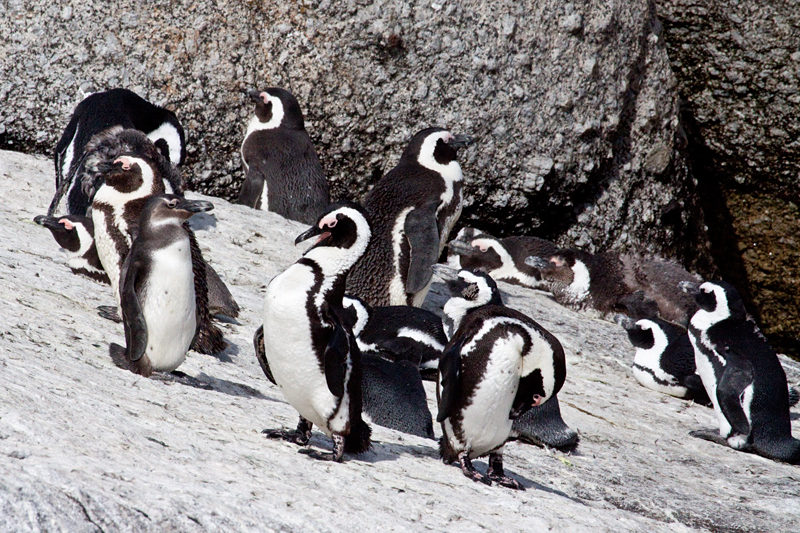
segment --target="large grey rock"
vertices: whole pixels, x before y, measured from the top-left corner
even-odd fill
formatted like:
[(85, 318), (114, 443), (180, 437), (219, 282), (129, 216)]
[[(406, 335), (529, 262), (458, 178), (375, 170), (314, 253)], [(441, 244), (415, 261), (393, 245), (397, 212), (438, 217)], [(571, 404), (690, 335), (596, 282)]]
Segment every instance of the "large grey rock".
[[(96, 316), (96, 306), (114, 302), (111, 288), (71, 274), (49, 233), (31, 220), (49, 206), (51, 161), (0, 150), (0, 188), (5, 208), (0, 210), (0, 446), (0, 531), (426, 531), (624, 531), (657, 532), (708, 531), (794, 531), (800, 519), (800, 470), (687, 436), (690, 430), (714, 426), (714, 411), (639, 387), (629, 368), (634, 354), (621, 327), (560, 307), (543, 293), (500, 283), (507, 304), (534, 318), (561, 340), (568, 358), (568, 375), (559, 397), (563, 419), (582, 434), (578, 450), (570, 455), (512, 442), (505, 449), (505, 469), (527, 487), (526, 493), (485, 486), (466, 479), (457, 467), (441, 464), (435, 442), (374, 426), (374, 450), (342, 464), (322, 463), (297, 453), (297, 446), (264, 438), (261, 428), (294, 427), (298, 416), (262, 374), (250, 342), (262, 315), (265, 283), (299, 257), (303, 249), (292, 245), (295, 236), (307, 228), (271, 213), (258, 212), (214, 198), (215, 210), (192, 221), (205, 256), (226, 281), (242, 309), (238, 324), (222, 325), (231, 346), (220, 359), (191, 352), (180, 370), (212, 386), (209, 390), (144, 378), (114, 367), (108, 355), (109, 342), (124, 342), (123, 327)], [(439, 310), (444, 300), (444, 285), (436, 278), (425, 306)], [(800, 364), (783, 359), (792, 384), (800, 380)], [(435, 388), (426, 383), (429, 406), (435, 415)], [(316, 432), (311, 445), (329, 447), (329, 441)]]
[(712, 238), (712, 253), (721, 273), (746, 293), (772, 342), (800, 358), (800, 271), (797, 260), (800, 255), (800, 209), (800, 123), (797, 119), (800, 114), (800, 13), (795, 2), (759, 2), (755, 0), (736, 0), (721, 2), (698, 0), (658, 0), (658, 14), (664, 24), (670, 58), (679, 83), (679, 91), (686, 102), (685, 113), (693, 171), (699, 182), (702, 203)]

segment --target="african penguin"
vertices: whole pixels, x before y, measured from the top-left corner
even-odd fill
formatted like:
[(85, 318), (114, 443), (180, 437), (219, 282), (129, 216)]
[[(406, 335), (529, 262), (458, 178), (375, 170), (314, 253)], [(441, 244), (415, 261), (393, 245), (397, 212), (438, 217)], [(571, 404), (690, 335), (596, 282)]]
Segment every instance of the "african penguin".
[(711, 402), (706, 392), (701, 379), (696, 370), (694, 350), (686, 330), (681, 327), (654, 317), (635, 321), (624, 315), (616, 315), (613, 320), (625, 329), (631, 342), (636, 349), (632, 370), (635, 378), (644, 386), (656, 391), (680, 398), (692, 400), (701, 405), (711, 406)]
[[(186, 156), (186, 147), (184, 131), (175, 114), (168, 110), (150, 103), (130, 90), (119, 88), (91, 94), (79, 103), (55, 148), (56, 192), (47, 213), (51, 217), (58, 209), (62, 199), (66, 196), (66, 210), (68, 214), (85, 215), (91, 203), (94, 184), (86, 181), (88, 177), (84, 173), (84, 166), (95, 136), (115, 126), (127, 129), (135, 129), (144, 132), (166, 159), (174, 165), (182, 164)], [(179, 192), (175, 189), (168, 192)]]
[(296, 431), (265, 431), (270, 438), (283, 438), (303, 445), (307, 444), (314, 424), (333, 439), (333, 454), (310, 453), (318, 458), (341, 461), (344, 453), (362, 453), (370, 448), (370, 428), (362, 419), (361, 363), (359, 349), (341, 306), (347, 273), (366, 249), (371, 236), (367, 213), (362, 207), (352, 203), (336, 203), (327, 208), (312, 227), (297, 238), (296, 244), (317, 235), (315, 243), (296, 263), (270, 281), (267, 287), (264, 312), (263, 335), (265, 359), (264, 364), (291, 406), (299, 412), (300, 420)]
[(329, 203), (329, 187), (313, 145), (304, 125), (304, 118), (298, 102), (292, 94), (281, 88), (269, 88), (263, 91), (251, 90), (246, 93), (255, 104), (254, 116), (250, 120), (241, 148), (241, 152), (246, 174), (237, 202), (254, 208), (272, 211), (290, 219), (312, 224)]
[[(152, 196), (165, 193), (164, 180), (180, 183), (180, 174), (161, 154), (149, 139), (140, 131), (131, 129), (123, 130), (111, 128), (106, 134), (96, 137), (93, 150), (89, 154), (86, 161), (86, 173), (98, 187), (93, 199), (91, 216), (95, 227), (94, 235), (99, 259), (111, 283), (118, 308), (120, 304), (120, 272), (133, 240), (137, 234), (139, 221), (144, 207)], [(226, 347), (221, 331), (210, 321), (206, 270), (211, 269), (203, 258), (194, 234), (186, 223), (186, 229), (190, 239), (196, 285), (197, 311), (201, 321), (200, 333), (192, 348), (201, 353), (212, 354), (222, 352)]]
[[(471, 479), (489, 484), (493, 481), (510, 488), (523, 489), (520, 483), (504, 474), (502, 462), (503, 446), (511, 435), (513, 422), (532, 407), (542, 405), (560, 390), (566, 378), (566, 364), (563, 348), (555, 337), (524, 314), (497, 303), (483, 303), (487, 298), (481, 298), (461, 319), (440, 360), (439, 367), (440, 380), (437, 384), (438, 413), (437, 420), (442, 426), (443, 435), (440, 440), (440, 454), (445, 463), (459, 462), (464, 474)], [(467, 300), (478, 291), (479, 280), (488, 285), (495, 283), (486, 273), (479, 271), (470, 272), (462, 270), (457, 281), (449, 284), (454, 298)], [(480, 474), (472, 465), (471, 459), (490, 454), (487, 475)]]
[(620, 254), (613, 252), (594, 254), (574, 249), (562, 249), (548, 257), (529, 257), (524, 263), (539, 269), (543, 278), (547, 283), (557, 302), (576, 309), (591, 309), (603, 316), (617, 312), (622, 312), (636, 319), (657, 315), (661, 318), (685, 326), (696, 308), (694, 300), (676, 288), (680, 281), (700, 282), (699, 277), (688, 272), (676, 263), (662, 259)]
[(56, 241), (67, 254), (67, 263), (73, 273), (83, 275), (89, 278), (102, 283), (111, 283), (100, 262), (94, 240), (94, 226), (91, 218), (78, 215), (67, 215), (60, 217), (54, 217), (39, 215), (33, 219), (38, 224), (49, 229)]
[(733, 286), (723, 281), (715, 281), (698, 284), (682, 283), (681, 288), (694, 295), (699, 308), (690, 321), (689, 336), (695, 351), (697, 369), (717, 414), (720, 432), (696, 431), (691, 435), (746, 451), (750, 451), (772, 459), (800, 465), (800, 440), (792, 438), (791, 428), (789, 391), (785, 373), (776, 354), (745, 309), (740, 296)]
[(465, 136), (455, 136), (442, 128), (428, 128), (415, 134), (404, 151), (397, 165), (377, 182), (364, 201), (364, 206), (370, 215), (374, 234), (366, 253), (353, 268), (348, 279), (347, 292), (363, 299), (371, 306), (407, 305), (422, 306), (432, 277), (431, 266), (436, 263), (444, 248), (450, 231), (461, 214), (463, 199), (463, 174), (456, 158), (458, 149), (469, 144), (471, 139)]
[(542, 288), (548, 286), (542, 279), (539, 270), (525, 263), (525, 259), (530, 256), (540, 256), (549, 257), (558, 250), (555, 244), (547, 240), (529, 236), (513, 236), (499, 239), (465, 226), (460, 230), (456, 238), (448, 243), (449, 251), (456, 254), (460, 268), (467, 269), (483, 268), (493, 279), (530, 288)]
[[(446, 335), (451, 339), (467, 314), (476, 308), (489, 305), (503, 306), (501, 294), (494, 280), (482, 269), (469, 271), (462, 268), (454, 278), (451, 274), (450, 269), (441, 265), (436, 265), (436, 272), (447, 284), (452, 297), (445, 303), (443, 310), (443, 322)], [(565, 423), (561, 415), (558, 398), (556, 394), (543, 405), (533, 407), (514, 420), (510, 438), (541, 446), (547, 446), (567, 452), (575, 450), (579, 442), (579, 434)]]
[(182, 223), (197, 212), (212, 210), (213, 206), (210, 202), (184, 199), (178, 195), (165, 195), (150, 197), (142, 212), (137, 235), (125, 260), (121, 274), (121, 307), (125, 333), (126, 347), (110, 344), (110, 355), (118, 366), (147, 377), (154, 371), (171, 372), (182, 363), (199, 330), (200, 321), (197, 315), (193, 263), (189, 234)]
[[(439, 358), (447, 342), (447, 338), (443, 330), (441, 318), (429, 311), (419, 308), (408, 306), (371, 307), (358, 297), (346, 295), (343, 300), (344, 310), (349, 314), (354, 335), (362, 352), (374, 352), (392, 361), (408, 360), (419, 368), (425, 375), (436, 372)], [(432, 374), (431, 379), (436, 379)]]

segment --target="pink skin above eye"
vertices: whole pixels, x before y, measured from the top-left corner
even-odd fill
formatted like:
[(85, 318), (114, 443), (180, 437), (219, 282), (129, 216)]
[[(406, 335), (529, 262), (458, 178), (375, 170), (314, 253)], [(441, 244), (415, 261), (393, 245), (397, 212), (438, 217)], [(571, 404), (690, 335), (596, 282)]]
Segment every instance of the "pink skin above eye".
[(115, 164), (119, 162), (123, 163), (122, 164), (122, 169), (125, 170), (130, 170), (131, 166), (133, 162), (130, 158), (126, 156), (124, 156), (117, 158), (113, 163)]
[(70, 230), (74, 229), (74, 225), (67, 219), (62, 219), (58, 222), (63, 225), (65, 225), (64, 226), (66, 230)]
[(269, 95), (265, 92), (263, 92), (259, 95), (265, 104), (269, 103)]
[(537, 406), (541, 405), (542, 401), (542, 397), (540, 395), (536, 394), (537, 395), (533, 395), (533, 399), (532, 406), (536, 407)]

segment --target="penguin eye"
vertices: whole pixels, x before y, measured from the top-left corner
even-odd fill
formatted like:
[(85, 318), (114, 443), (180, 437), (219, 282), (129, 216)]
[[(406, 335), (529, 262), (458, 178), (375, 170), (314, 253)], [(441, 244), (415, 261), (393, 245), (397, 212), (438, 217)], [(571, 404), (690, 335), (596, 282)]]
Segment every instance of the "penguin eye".
[(168, 200), (167, 205), (170, 209), (174, 209), (178, 204), (178, 200), (174, 199), (173, 199), (169, 201)]
[(332, 228), (336, 226), (338, 222), (338, 220), (336, 219), (334, 219), (328, 223), (327, 226), (327, 227)]
[(479, 289), (477, 284), (471, 284), (463, 289), (462, 293), (465, 298), (471, 300), (475, 299), (478, 295)]

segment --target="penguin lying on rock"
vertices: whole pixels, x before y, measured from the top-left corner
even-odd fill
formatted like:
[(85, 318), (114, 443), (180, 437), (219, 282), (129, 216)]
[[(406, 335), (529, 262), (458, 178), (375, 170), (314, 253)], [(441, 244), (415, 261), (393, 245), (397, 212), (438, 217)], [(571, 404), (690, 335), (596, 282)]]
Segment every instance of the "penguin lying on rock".
[(790, 396), (785, 373), (775, 352), (746, 311), (740, 296), (733, 286), (722, 280), (700, 284), (684, 283), (680, 287), (695, 297), (698, 309), (690, 320), (689, 337), (694, 348), (697, 370), (716, 411), (719, 423), (719, 431), (693, 431), (691, 435), (729, 446), (734, 449), (752, 452), (776, 460), (800, 465), (800, 440), (792, 437), (790, 413)]
[[(150, 103), (130, 90), (119, 88), (91, 94), (79, 103), (55, 148), (56, 191), (48, 211), (48, 216), (53, 216), (65, 196), (67, 214), (86, 215), (91, 202), (96, 185), (84, 171), (87, 155), (94, 149), (92, 145), (96, 135), (104, 133), (111, 127), (128, 128), (142, 131), (154, 144), (167, 161), (173, 165), (181, 165), (186, 157), (186, 151), (184, 131), (175, 114), (168, 110)], [(183, 188), (181, 182), (173, 182), (171, 192), (180, 192)]]
[(637, 319), (658, 315), (662, 319), (685, 326), (696, 308), (694, 300), (676, 288), (680, 281), (700, 282), (699, 277), (690, 273), (677, 264), (663, 259), (623, 255), (613, 252), (595, 254), (573, 249), (562, 249), (548, 257), (530, 257), (525, 260), (526, 264), (539, 269), (543, 278), (547, 283), (557, 302), (576, 309), (594, 309), (602, 315), (620, 312)]
[(121, 274), (121, 305), (126, 347), (111, 343), (109, 352), (116, 365), (149, 378), (153, 371), (173, 372), (183, 361), (200, 328), (200, 321), (196, 311), (195, 281), (190, 236), (182, 223), (197, 212), (212, 210), (211, 202), (187, 200), (176, 195), (159, 195), (150, 198), (144, 208), (138, 224), (138, 233), (124, 262)]
[(299, 104), (294, 96), (286, 90), (278, 88), (269, 88), (263, 91), (251, 90), (246, 93), (255, 104), (254, 116), (250, 120), (241, 149), (241, 153), (246, 173), (237, 202), (258, 209), (273, 211), (287, 218), (305, 223), (312, 224), (329, 203), (329, 186), (310, 138), (304, 127), (304, 118)]
[(636, 349), (632, 368), (634, 376), (642, 385), (653, 390), (673, 396), (693, 401), (704, 406), (712, 406), (700, 377), (696, 372), (694, 351), (686, 330), (678, 326), (656, 318), (642, 319), (635, 321), (624, 315), (616, 315), (613, 320), (625, 329), (631, 342)]
[[(503, 446), (511, 434), (513, 422), (532, 407), (542, 405), (560, 390), (566, 378), (566, 364), (563, 348), (558, 340), (533, 320), (519, 312), (492, 301), (491, 294), (486, 297), (486, 287), (497, 289), (494, 282), (486, 272), (461, 270), (457, 279), (448, 283), (454, 300), (459, 303), (450, 307), (465, 311), (461, 317), (439, 363), (440, 378), (437, 384), (438, 413), (437, 420), (442, 426), (443, 435), (440, 440), (440, 453), (445, 464), (458, 461), (464, 474), (471, 479), (487, 484), (495, 483), (515, 489), (524, 489), (519, 482), (505, 475), (502, 462)], [(470, 460), (489, 454), (489, 467), (485, 476), (475, 469)]]
[(110, 284), (108, 276), (105, 272), (99, 258), (94, 240), (94, 226), (91, 218), (79, 215), (67, 215), (60, 217), (55, 217), (40, 215), (34, 218), (34, 222), (50, 230), (51, 234), (67, 255), (67, 263), (73, 273), (81, 275), (102, 283)]
[(360, 350), (342, 309), (342, 301), (347, 273), (367, 247), (371, 234), (366, 212), (358, 204), (340, 203), (328, 207), (313, 226), (296, 239), (296, 244), (316, 236), (317, 240), (296, 263), (270, 281), (267, 287), (263, 327), (263, 358), (260, 362), (266, 374), (281, 390), (289, 403), (301, 415), (296, 431), (264, 430), (269, 438), (281, 438), (303, 445), (308, 444), (313, 424), (333, 439), (333, 453), (304, 452), (321, 459), (342, 461), (344, 452), (357, 454), (369, 450), (371, 429), (362, 419), (362, 371)]
[(364, 255), (353, 268), (348, 278), (347, 293), (357, 296), (373, 306), (407, 305), (422, 306), (432, 278), (432, 266), (436, 263), (444, 248), (450, 231), (460, 215), (463, 202), (463, 175), (457, 159), (458, 149), (472, 143), (468, 136), (456, 136), (441, 128), (428, 128), (415, 134), (404, 151), (397, 165), (377, 182), (364, 201), (364, 205), (371, 218), (374, 235), (369, 247)]
[(545, 288), (548, 284), (543, 281), (538, 269), (525, 263), (525, 259), (531, 256), (549, 257), (559, 249), (553, 242), (530, 236), (515, 236), (499, 239), (465, 226), (460, 230), (456, 238), (448, 243), (448, 250), (457, 256), (460, 268), (472, 270), (478, 268), (484, 269), (493, 279), (530, 288)]

